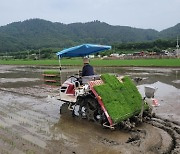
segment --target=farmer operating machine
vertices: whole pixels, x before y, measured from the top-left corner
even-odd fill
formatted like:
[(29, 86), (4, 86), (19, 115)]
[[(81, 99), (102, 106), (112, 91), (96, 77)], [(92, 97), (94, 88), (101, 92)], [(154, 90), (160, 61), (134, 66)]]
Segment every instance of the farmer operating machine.
[[(133, 81), (129, 77), (125, 76), (121, 76), (106, 74), (96, 75), (82, 77), (78, 75), (69, 77), (60, 87), (60, 100), (64, 102), (60, 109), (60, 113), (63, 114), (65, 108), (69, 110), (73, 116), (77, 116), (84, 119), (98, 123), (104, 127), (107, 127), (113, 129), (118, 127), (126, 129), (130, 129), (134, 127), (138, 124), (142, 122), (143, 120), (151, 117), (151, 104), (153, 103), (154, 99), (153, 100), (155, 89), (152, 87), (146, 87), (145, 90), (146, 97), (142, 98), (135, 85)], [(102, 51), (111, 49), (111, 46), (96, 45), (90, 44), (84, 44), (82, 45), (66, 49), (59, 52), (57, 54), (59, 58), (60, 70), (61, 72), (61, 57), (83, 57), (95, 53)]]

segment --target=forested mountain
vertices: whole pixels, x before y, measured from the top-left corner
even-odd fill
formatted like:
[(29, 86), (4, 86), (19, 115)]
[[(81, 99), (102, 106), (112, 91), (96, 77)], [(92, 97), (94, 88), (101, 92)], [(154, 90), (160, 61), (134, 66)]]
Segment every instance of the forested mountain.
[(35, 49), (52, 47), (54, 48), (58, 47), (59, 48), (68, 47), (79, 44), (84, 43), (89, 43), (106, 44), (110, 45), (114, 43), (139, 42), (142, 41), (150, 41), (155, 40), (162, 37), (176, 37), (180, 32), (180, 24), (160, 32), (152, 29), (141, 29), (124, 26), (113, 26), (103, 22), (97, 21), (90, 22), (86, 23), (75, 23), (71, 24), (55, 23), (48, 21), (40, 19), (31, 19), (21, 22), (17, 22), (9, 24), (5, 26), (0, 27), (0, 52), (9, 51), (18, 51), (30, 49)]
[(177, 38), (175, 37), (180, 36), (180, 23), (179, 23), (173, 27), (171, 27), (162, 31), (158, 34), (160, 34), (160, 37), (167, 38)]

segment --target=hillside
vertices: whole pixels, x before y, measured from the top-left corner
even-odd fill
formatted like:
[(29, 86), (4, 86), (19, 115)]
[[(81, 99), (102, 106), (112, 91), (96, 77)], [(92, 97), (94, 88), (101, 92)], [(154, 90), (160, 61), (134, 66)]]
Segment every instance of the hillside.
[(161, 37), (166, 38), (177, 38), (175, 37), (180, 36), (180, 23), (172, 27), (168, 28), (164, 30), (159, 33)]
[(124, 26), (113, 26), (103, 22), (97, 21), (90, 22), (86, 23), (74, 23), (70, 24), (56, 23), (40, 19), (32, 19), (21, 22), (17, 22), (9, 24), (5, 26), (0, 27), (0, 52), (9, 51), (16, 51), (30, 49), (35, 49), (52, 47), (56, 47), (61, 48), (83, 43), (89, 43), (106, 44), (110, 45), (113, 43), (139, 42), (142, 41), (151, 41), (163, 37), (173, 37), (177, 36), (177, 33), (180, 33), (179, 28), (180, 30), (180, 24), (176, 25), (176, 26), (160, 32), (152, 29), (141, 29)]

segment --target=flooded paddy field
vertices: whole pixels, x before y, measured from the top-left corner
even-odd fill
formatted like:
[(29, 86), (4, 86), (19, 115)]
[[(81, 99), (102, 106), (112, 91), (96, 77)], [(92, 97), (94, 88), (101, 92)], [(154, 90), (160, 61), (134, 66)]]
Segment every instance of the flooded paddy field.
[[(147, 123), (143, 123), (141, 126), (137, 127), (135, 131), (130, 131), (118, 130), (112, 131), (108, 129), (104, 129), (95, 123), (73, 118), (70, 114), (60, 115), (59, 113), (59, 109), (62, 103), (56, 99), (59, 91), (59, 87), (51, 87), (44, 85), (42, 74), (43, 70), (48, 68), (40, 67), (14, 66), (1, 65), (0, 68), (0, 154), (9, 154), (35, 154), (44, 154), (68, 153), (73, 154), (96, 153), (123, 153), (147, 153), (151, 154), (162, 153), (180, 153), (180, 72), (180, 68), (150, 68), (130, 67), (124, 68), (120, 67), (106, 68), (99, 67), (94, 69), (98, 73), (116, 73), (122, 75), (127, 75), (134, 79), (135, 77), (139, 77), (143, 79), (137, 86), (143, 97), (144, 95), (144, 85), (151, 85), (157, 88), (155, 95), (159, 102), (160, 106), (153, 109), (157, 116)], [(69, 76), (77, 73), (80, 68), (63, 69), (63, 80)]]

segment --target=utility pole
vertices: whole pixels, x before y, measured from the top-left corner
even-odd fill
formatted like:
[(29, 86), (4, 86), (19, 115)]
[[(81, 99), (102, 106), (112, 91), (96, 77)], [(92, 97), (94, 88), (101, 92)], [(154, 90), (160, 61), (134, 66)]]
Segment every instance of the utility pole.
[(179, 56), (180, 55), (179, 46), (178, 42), (179, 44), (178, 39), (178, 35), (177, 37), (177, 42), (176, 49), (177, 47), (176, 51), (176, 55)]
[(28, 51), (28, 61), (29, 59), (29, 49)]
[(178, 40), (178, 35), (177, 37), (177, 45), (176, 46), (178, 51), (179, 47)]
[(39, 61), (40, 59), (40, 48), (39, 50)]

